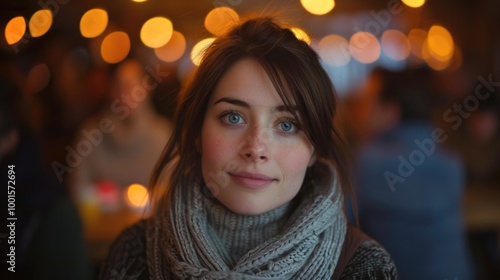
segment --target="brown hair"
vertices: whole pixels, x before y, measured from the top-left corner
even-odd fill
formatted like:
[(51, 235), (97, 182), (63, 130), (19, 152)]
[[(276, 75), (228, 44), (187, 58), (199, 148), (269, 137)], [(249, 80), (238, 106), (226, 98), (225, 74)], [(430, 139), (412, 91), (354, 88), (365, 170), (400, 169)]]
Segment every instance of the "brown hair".
[[(200, 65), (180, 95), (180, 103), (177, 109), (173, 134), (154, 170), (151, 182), (152, 192), (168, 168), (171, 173), (168, 185), (168, 190), (177, 185), (184, 187), (196, 183), (203, 183), (201, 172), (201, 155), (197, 146), (199, 142), (207, 104), (219, 80), (234, 63), (245, 58), (250, 58), (260, 63), (268, 75), (287, 108), (295, 106), (298, 111), (290, 110), (295, 116), (304, 132), (313, 146), (318, 160), (308, 169), (304, 184), (310, 183), (314, 179), (315, 183), (330, 184), (334, 176), (338, 176), (340, 182), (345, 191), (351, 192), (345, 155), (345, 145), (342, 136), (334, 122), (337, 104), (335, 90), (327, 74), (320, 64), (318, 55), (304, 42), (297, 39), (289, 29), (282, 28), (270, 18), (255, 18), (238, 25), (208, 47)], [(168, 202), (170, 190), (161, 201)]]

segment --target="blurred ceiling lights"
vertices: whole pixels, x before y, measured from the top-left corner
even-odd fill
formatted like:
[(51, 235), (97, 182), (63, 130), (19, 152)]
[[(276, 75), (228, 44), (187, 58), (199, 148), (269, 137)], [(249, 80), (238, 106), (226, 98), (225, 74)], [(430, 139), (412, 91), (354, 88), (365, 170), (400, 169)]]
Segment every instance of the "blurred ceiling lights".
[(48, 9), (42, 9), (34, 13), (30, 19), (29, 24), (29, 31), (32, 37), (39, 37), (47, 33), (50, 28), (52, 24), (53, 20), (52, 12)]
[(334, 0), (302, 0), (300, 1), (305, 10), (314, 15), (322, 15), (326, 14), (332, 10), (335, 6), (335, 4)]
[(80, 21), (80, 31), (83, 37), (89, 38), (93, 38), (98, 36), (102, 34), (105, 30), (108, 24), (108, 15), (106, 11), (102, 9), (91, 9), (85, 13), (82, 17)]

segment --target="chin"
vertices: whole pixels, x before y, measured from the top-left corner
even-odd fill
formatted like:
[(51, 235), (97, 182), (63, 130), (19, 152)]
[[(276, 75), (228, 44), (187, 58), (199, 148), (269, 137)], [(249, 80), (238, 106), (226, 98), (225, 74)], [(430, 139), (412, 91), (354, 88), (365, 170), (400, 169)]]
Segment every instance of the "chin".
[(226, 203), (223, 201), (219, 200), (223, 205), (231, 211), (235, 213), (240, 215), (251, 216), (259, 215), (268, 212), (280, 206), (263, 205), (260, 203), (254, 203), (250, 201), (232, 201), (228, 203)]

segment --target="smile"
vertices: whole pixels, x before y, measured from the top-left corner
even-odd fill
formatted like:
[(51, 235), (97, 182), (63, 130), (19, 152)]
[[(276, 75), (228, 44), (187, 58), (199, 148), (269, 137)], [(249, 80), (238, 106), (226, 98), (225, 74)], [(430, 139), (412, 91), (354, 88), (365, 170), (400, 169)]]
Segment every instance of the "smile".
[(266, 176), (261, 174), (249, 173), (245, 172), (242, 172), (238, 173), (228, 173), (231, 177), (233, 179), (239, 184), (244, 187), (252, 189), (262, 189), (268, 187), (275, 179)]

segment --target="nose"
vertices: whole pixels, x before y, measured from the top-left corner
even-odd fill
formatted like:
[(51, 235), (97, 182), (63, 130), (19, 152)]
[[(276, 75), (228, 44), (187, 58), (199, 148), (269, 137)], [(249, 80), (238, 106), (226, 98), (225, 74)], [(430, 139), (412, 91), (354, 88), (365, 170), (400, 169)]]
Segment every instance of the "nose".
[(254, 129), (245, 139), (242, 146), (240, 150), (240, 154), (245, 160), (249, 161), (260, 162), (264, 162), (269, 159), (269, 155), (268, 146), (270, 139), (270, 135), (267, 129)]

